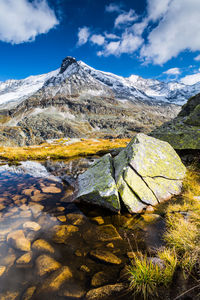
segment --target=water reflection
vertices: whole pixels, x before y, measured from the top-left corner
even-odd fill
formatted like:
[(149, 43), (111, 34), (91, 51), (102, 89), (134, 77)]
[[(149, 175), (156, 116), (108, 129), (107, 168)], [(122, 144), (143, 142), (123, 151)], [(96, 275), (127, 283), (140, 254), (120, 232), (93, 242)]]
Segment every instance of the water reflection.
[(41, 165), (37, 163), (27, 162), (19, 166), (0, 166), (0, 299), (85, 299), (85, 295), (88, 290), (104, 285), (116, 283), (124, 267), (129, 261), (129, 252), (134, 251), (138, 248), (145, 249), (144, 236), (145, 232), (138, 217), (132, 217), (127, 214), (121, 216), (108, 213), (97, 209), (93, 210), (88, 206), (77, 206), (69, 201), (67, 195), (73, 191), (69, 186), (65, 187), (57, 177), (52, 175)]

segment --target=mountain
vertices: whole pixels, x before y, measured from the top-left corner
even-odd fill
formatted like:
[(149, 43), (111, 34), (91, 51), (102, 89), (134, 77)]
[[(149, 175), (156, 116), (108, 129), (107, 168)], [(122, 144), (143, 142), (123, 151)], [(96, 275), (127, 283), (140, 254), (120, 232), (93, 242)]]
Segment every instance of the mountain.
[[(177, 117), (170, 121), (165, 123), (151, 132), (151, 135), (162, 140), (166, 141), (172, 145), (175, 149), (179, 150), (183, 150), (187, 153), (195, 153), (190, 150), (199, 150), (200, 148), (200, 93), (190, 98), (187, 102), (182, 108), (180, 112)], [(198, 151), (198, 161), (200, 157), (200, 152)]]
[(200, 89), (200, 82), (193, 86), (187, 86), (182, 83), (166, 83), (150, 79), (145, 79), (135, 75), (126, 78), (112, 74), (107, 72), (99, 71), (72, 57), (66, 57), (63, 61), (60, 68), (52, 72), (42, 75), (29, 77), (23, 80), (9, 80), (5, 82), (0, 82), (0, 118), (1, 126), (0, 143), (14, 145), (37, 144), (47, 139), (66, 137), (111, 137), (132, 136), (134, 132), (148, 132), (158, 126), (162, 123), (176, 116), (180, 109), (180, 105), (186, 102), (187, 98), (197, 93)]

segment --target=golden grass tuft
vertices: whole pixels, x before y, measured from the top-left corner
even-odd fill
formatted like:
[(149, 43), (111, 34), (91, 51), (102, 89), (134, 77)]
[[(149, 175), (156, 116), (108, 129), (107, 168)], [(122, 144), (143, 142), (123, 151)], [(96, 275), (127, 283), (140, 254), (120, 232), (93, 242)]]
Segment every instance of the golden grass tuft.
[(41, 145), (21, 147), (0, 147), (0, 159), (3, 159), (12, 161), (35, 160), (44, 160), (48, 158), (55, 159), (70, 159), (78, 157), (85, 157), (101, 153), (106, 153), (113, 149), (118, 148), (125, 147), (131, 139), (114, 139), (110, 140), (104, 139), (83, 139), (77, 142), (69, 144), (65, 144), (65, 140), (61, 139), (53, 144), (45, 143)]

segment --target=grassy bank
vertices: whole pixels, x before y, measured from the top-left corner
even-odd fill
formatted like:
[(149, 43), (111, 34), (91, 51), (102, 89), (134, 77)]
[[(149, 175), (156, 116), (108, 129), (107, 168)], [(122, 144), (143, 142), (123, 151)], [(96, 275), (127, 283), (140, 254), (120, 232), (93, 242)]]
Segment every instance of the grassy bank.
[(108, 152), (112, 149), (123, 147), (125, 147), (130, 140), (128, 139), (114, 139), (110, 140), (106, 139), (82, 139), (78, 141), (60, 139), (52, 143), (45, 143), (40, 145), (23, 147), (0, 147), (0, 159), (12, 161), (36, 160), (55, 159), (68, 159), (78, 157), (86, 157), (91, 155), (100, 154)]
[[(189, 170), (183, 184), (183, 191), (180, 197), (173, 197), (172, 201), (162, 205), (158, 208), (157, 213), (161, 211), (166, 223), (166, 230), (163, 238), (165, 242), (165, 247), (157, 250), (156, 257), (157, 263), (153, 263), (152, 257), (147, 257), (147, 254), (141, 253), (135, 253), (135, 256), (131, 264), (128, 269), (130, 283), (130, 287), (134, 294), (139, 294), (144, 299), (155, 299), (159, 298), (159, 290), (164, 288), (169, 289), (170, 285), (173, 281), (177, 273), (181, 274), (187, 284), (192, 279), (193, 283), (191, 288), (190, 284), (188, 290), (183, 288), (180, 294), (187, 295), (191, 292), (198, 292), (200, 285), (199, 277), (200, 271), (199, 264), (200, 266), (200, 173), (194, 168)], [(179, 294), (175, 299), (182, 299)], [(179, 283), (177, 281), (177, 288)]]

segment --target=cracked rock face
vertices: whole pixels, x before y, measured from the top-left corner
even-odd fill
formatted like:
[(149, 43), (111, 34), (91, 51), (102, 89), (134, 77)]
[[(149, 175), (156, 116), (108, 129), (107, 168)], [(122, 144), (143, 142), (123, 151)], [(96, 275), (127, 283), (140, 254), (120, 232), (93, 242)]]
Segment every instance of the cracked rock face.
[(169, 122), (165, 123), (160, 127), (156, 128), (150, 135), (160, 139), (166, 141), (172, 145), (176, 149), (182, 150), (186, 149), (187, 150), (192, 149), (199, 150), (200, 148), (200, 94), (197, 95), (189, 99), (187, 103), (183, 106), (181, 111), (176, 118)]
[(154, 206), (169, 199), (174, 195), (178, 195), (181, 191), (182, 183), (186, 170), (175, 150), (167, 143), (143, 134), (138, 134), (114, 159), (108, 154), (103, 157), (85, 172), (78, 177), (78, 182), (79, 190), (77, 199), (89, 202), (115, 210), (120, 210), (120, 197), (130, 213), (139, 213), (149, 205)]

